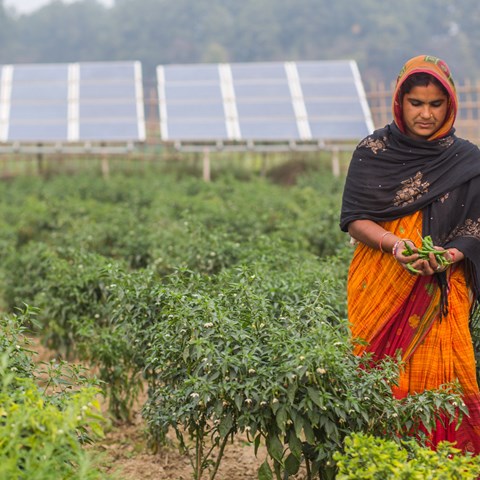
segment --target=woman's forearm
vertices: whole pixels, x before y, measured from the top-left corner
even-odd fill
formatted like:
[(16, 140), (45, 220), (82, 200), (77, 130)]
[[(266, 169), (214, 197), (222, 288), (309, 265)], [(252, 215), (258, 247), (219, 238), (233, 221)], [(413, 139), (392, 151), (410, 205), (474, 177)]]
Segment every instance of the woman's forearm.
[(349, 224), (348, 229), (349, 234), (355, 239), (375, 249), (380, 249), (385, 252), (391, 252), (394, 245), (401, 238), (393, 233), (386, 230), (381, 226), (372, 220), (355, 220)]

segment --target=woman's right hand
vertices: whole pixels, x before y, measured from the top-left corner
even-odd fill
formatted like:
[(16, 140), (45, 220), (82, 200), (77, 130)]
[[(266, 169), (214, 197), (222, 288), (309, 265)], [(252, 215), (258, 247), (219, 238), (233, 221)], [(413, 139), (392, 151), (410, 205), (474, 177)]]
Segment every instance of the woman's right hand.
[[(423, 265), (420, 265), (419, 254), (417, 253), (418, 249), (415, 245), (413, 241), (409, 239), (398, 239), (392, 249), (392, 254), (397, 262), (405, 269), (410, 273), (415, 274), (422, 274), (423, 270)], [(413, 271), (418, 269), (418, 272)]]

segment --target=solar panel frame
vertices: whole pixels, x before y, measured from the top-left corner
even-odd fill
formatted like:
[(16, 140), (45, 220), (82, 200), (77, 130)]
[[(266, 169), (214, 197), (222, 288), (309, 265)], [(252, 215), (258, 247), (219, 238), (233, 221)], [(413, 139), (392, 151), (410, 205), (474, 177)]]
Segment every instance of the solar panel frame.
[(48, 143), (109, 142), (143, 142), (146, 137), (142, 77), (140, 62), (88, 62), (72, 63), (0, 65), (0, 142)]
[[(192, 144), (209, 140), (215, 144), (233, 142), (284, 142), (288, 144), (307, 142), (322, 142), (332, 140), (359, 140), (373, 130), (373, 123), (356, 62), (352, 60), (329, 61), (232, 63), (228, 64), (174, 64), (157, 66), (157, 84), (159, 101), (160, 133), (162, 140)], [(206, 122), (200, 136), (197, 128), (193, 128), (202, 117), (202, 111)], [(211, 136), (206, 135), (204, 130), (212, 127)], [(208, 112), (209, 105), (215, 105), (215, 112)], [(223, 104), (223, 116), (219, 109)], [(331, 126), (322, 124), (331, 122)], [(220, 127), (223, 121), (225, 128)]]

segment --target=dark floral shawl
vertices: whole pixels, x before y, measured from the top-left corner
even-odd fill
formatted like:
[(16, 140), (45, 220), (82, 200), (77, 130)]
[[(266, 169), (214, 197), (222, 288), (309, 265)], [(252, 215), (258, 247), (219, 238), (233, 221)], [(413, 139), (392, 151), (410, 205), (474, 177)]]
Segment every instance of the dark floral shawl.
[(453, 128), (448, 135), (436, 140), (421, 140), (413, 139), (402, 133), (394, 122), (364, 139), (356, 148), (351, 161), (344, 190), (340, 222), (340, 229), (347, 232), (349, 223), (358, 219), (368, 219), (378, 222), (393, 220), (422, 209), (423, 217), (422, 236), (431, 235), (435, 244), (459, 249), (464, 254), (468, 279), (478, 301), (480, 297), (480, 152), (478, 147), (466, 140), (456, 137)]

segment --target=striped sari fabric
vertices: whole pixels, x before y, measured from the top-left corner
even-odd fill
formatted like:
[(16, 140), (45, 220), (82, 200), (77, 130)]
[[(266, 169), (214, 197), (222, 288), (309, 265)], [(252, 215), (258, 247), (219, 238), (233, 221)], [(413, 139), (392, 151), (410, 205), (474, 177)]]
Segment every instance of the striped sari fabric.
[[(355, 343), (355, 353), (361, 355), (366, 352), (371, 352), (375, 360), (387, 356), (396, 357), (399, 351), (405, 366), (401, 370), (398, 385), (393, 388), (393, 394), (399, 398), (433, 389), (457, 380), (462, 389), (463, 399), (469, 410), (469, 415), (464, 417), (459, 427), (455, 423), (445, 424), (439, 421), (436, 430), (430, 434), (430, 441), (433, 448), (441, 441), (446, 440), (456, 444), (458, 449), (480, 454), (480, 394), (476, 379), (476, 367), (469, 325), (469, 317), (472, 301), (472, 295), (466, 283), (462, 265), (458, 264), (448, 270), (448, 314), (439, 320), (440, 291), (433, 277), (414, 276), (398, 265), (393, 256), (370, 248), (360, 242), (356, 248), (350, 268), (347, 293), (350, 325), (353, 339), (362, 339), (360, 343)], [(419, 244), (422, 221), (421, 211), (412, 215), (391, 221), (382, 223), (383, 227), (402, 238), (410, 238)]]

